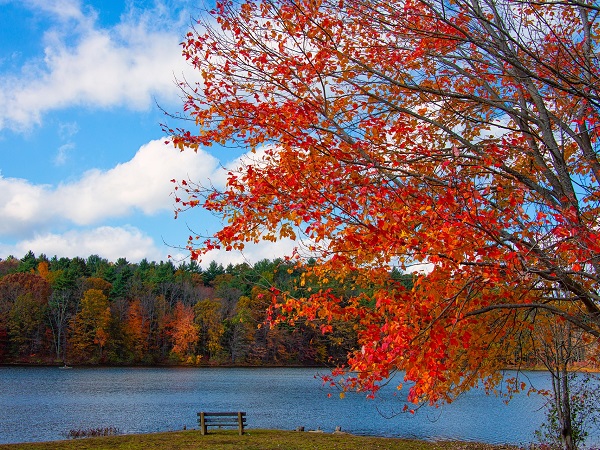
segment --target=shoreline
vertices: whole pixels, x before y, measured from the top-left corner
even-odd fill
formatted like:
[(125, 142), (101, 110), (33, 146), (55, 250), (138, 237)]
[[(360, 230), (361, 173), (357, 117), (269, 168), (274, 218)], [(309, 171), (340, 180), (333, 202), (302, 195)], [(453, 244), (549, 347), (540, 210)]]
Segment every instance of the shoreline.
[[(170, 364), (166, 363), (160, 364), (77, 364), (67, 363), (66, 367), (73, 368), (255, 368), (259, 369), (272, 368), (276, 368), (323, 369), (331, 371), (334, 367), (322, 365), (292, 365), (288, 364), (282, 365), (271, 365), (231, 364), (201, 364), (197, 365), (185, 364)], [(29, 362), (0, 362), (0, 367), (54, 367), (59, 368), (65, 366), (63, 363), (42, 363), (38, 364)]]

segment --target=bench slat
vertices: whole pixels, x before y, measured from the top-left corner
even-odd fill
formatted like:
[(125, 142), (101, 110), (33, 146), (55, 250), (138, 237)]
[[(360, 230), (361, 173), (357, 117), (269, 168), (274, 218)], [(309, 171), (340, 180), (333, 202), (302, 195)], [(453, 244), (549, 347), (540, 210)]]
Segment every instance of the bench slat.
[[(205, 422), (208, 423), (219, 422), (230, 423), (234, 424), (239, 422), (239, 420), (236, 416), (236, 418), (227, 419), (229, 418), (219, 418), (213, 417), (215, 418), (205, 418)], [(242, 422), (246, 422), (246, 418), (242, 418)]]
[(225, 422), (219, 423), (221, 422), (207, 422), (204, 424), (208, 426), (219, 427), (234, 427), (238, 426), (238, 423)]
[[(222, 424), (233, 425), (237, 425), (239, 421), (237, 419), (233, 420), (228, 420), (230, 421), (219, 419), (205, 419), (205, 423), (210, 424), (218, 424), (216, 423)], [(242, 420), (243, 423), (246, 423), (246, 420)]]

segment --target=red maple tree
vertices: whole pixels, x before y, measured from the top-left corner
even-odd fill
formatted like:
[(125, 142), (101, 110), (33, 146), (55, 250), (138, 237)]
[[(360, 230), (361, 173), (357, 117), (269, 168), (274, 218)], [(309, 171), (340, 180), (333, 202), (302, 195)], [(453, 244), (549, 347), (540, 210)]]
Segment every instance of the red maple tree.
[[(213, 248), (243, 249), (245, 243), (292, 237), (318, 262), (306, 269), (325, 284), (331, 279), (370, 287), (357, 295), (340, 296), (324, 287), (299, 299), (277, 292), (278, 307), (290, 321), (300, 317), (321, 321), (325, 332), (334, 320), (355, 321), (360, 347), (349, 358), (347, 387), (377, 391), (377, 383), (401, 368), (412, 385), (409, 400), (447, 401), (484, 378), (492, 385), (521, 343), (518, 337), (535, 327), (536, 311), (544, 310), (598, 339), (600, 333), (598, 278), (600, 263), (598, 125), (598, 63), (599, 7), (587, 0), (555, 2), (468, 0), (405, 0), (401, 1), (329, 0), (271, 0), (236, 2), (224, 0), (204, 16), (183, 42), (183, 54), (203, 77), (199, 84), (180, 83), (185, 96), (184, 111), (196, 126), (172, 131), (174, 144), (183, 150), (225, 143), (246, 146), (256, 156), (231, 172), (223, 191), (182, 179), (176, 187), (188, 195), (179, 200), (178, 212), (199, 205), (224, 218), (226, 225), (198, 247), (193, 235), (188, 245), (194, 259)], [(394, 265), (406, 270), (413, 264), (427, 264), (429, 268), (408, 291), (389, 276)]]

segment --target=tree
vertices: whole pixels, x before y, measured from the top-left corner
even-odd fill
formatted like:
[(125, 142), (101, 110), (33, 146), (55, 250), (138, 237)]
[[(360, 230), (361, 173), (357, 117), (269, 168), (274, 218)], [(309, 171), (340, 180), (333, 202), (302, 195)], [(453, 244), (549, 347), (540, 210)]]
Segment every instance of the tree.
[(217, 276), (222, 275), (226, 272), (225, 271), (222, 265), (218, 264), (214, 261), (211, 261), (207, 270), (203, 272), (202, 276), (205, 284), (207, 285), (211, 285)]
[(16, 272), (21, 262), (12, 256), (10, 256), (4, 260), (0, 260), (0, 278), (8, 274)]
[(51, 294), (48, 307), (46, 311), (48, 322), (52, 331), (56, 360), (62, 361), (66, 365), (66, 341), (69, 321), (74, 315), (74, 302), (72, 298), (72, 292), (68, 290), (64, 290), (54, 289)]
[(126, 348), (131, 354), (134, 362), (140, 362), (147, 358), (147, 354), (149, 346), (150, 330), (150, 322), (147, 314), (143, 307), (142, 303), (138, 298), (130, 302), (125, 321), (123, 326), (124, 330)]
[(36, 269), (38, 263), (34, 253), (30, 250), (21, 260), (17, 271), (25, 273), (32, 272)]
[(112, 289), (110, 295), (111, 299), (125, 298), (127, 294), (128, 288), (128, 284), (130, 279), (133, 275), (133, 270), (132, 268), (125, 258), (119, 258), (114, 266), (114, 279), (110, 282), (112, 282)]
[[(378, 382), (402, 368), (414, 383), (408, 398), (413, 401), (448, 401), (483, 378), (491, 386), (500, 379), (498, 370), (517, 346), (515, 335), (532, 328), (532, 311), (543, 310), (589, 334), (600, 338), (599, 255), (600, 162), (598, 158), (599, 60), (600, 8), (592, 1), (425, 0), (381, 1), (349, 0), (270, 0), (238, 2), (223, 0), (200, 20), (183, 42), (183, 55), (199, 71), (202, 83), (180, 83), (185, 96), (184, 112), (197, 128), (172, 130), (174, 144), (182, 149), (228, 143), (252, 149), (251, 156), (230, 174), (222, 192), (187, 179), (177, 182), (178, 213), (200, 205), (225, 219), (223, 228), (207, 239), (187, 243), (194, 260), (213, 248), (242, 249), (245, 243), (290, 238), (299, 240), (316, 263), (308, 268), (312, 276), (374, 286), (369, 292), (343, 298), (325, 289), (308, 292), (304, 298), (276, 297), (288, 319), (358, 320), (356, 350), (350, 355), (348, 387), (376, 391)], [(406, 269), (411, 264), (427, 264), (429, 269), (410, 290), (388, 275), (394, 265)]]
[(35, 299), (31, 293), (27, 293), (18, 296), (9, 314), (8, 323), (8, 333), (15, 350), (15, 354), (19, 356), (27, 356), (35, 353), (39, 350), (44, 334), (45, 328), (44, 318), (47, 307), (47, 303), (41, 303)]
[(91, 275), (91, 276), (104, 278), (109, 264), (108, 260), (104, 259), (99, 256), (94, 254), (89, 256), (86, 261), (86, 266)]
[(104, 295), (108, 297), (113, 288), (111, 283), (103, 279), (92, 276), (82, 280), (81, 287), (82, 293), (91, 289), (100, 290)]
[[(550, 396), (547, 406), (547, 419), (535, 433), (538, 438), (543, 445), (550, 448), (573, 449), (582, 448), (591, 430), (596, 429), (600, 420), (600, 411), (598, 404), (600, 397), (597, 388), (599, 381), (596, 374), (590, 373), (581, 373), (567, 372), (567, 378), (568, 392), (564, 393), (554, 391)], [(553, 383), (553, 389), (557, 388)]]
[[(0, 337), (10, 336), (14, 344), (16, 354), (21, 354), (26, 351), (33, 352), (37, 351), (43, 338), (45, 326), (43, 319), (44, 313), (47, 307), (50, 294), (50, 284), (41, 276), (31, 272), (7, 274), (0, 281)], [(0, 346), (5, 347), (5, 343), (0, 341)], [(0, 348), (0, 354), (4, 349)]]
[(84, 294), (80, 304), (80, 310), (71, 321), (71, 337), (70, 342), (73, 348), (73, 356), (79, 359), (92, 362), (98, 362), (102, 360), (103, 354), (103, 349), (107, 343), (109, 335), (109, 330), (111, 319), (111, 313), (108, 298), (101, 290), (95, 289), (88, 289)]
[(199, 333), (198, 326), (194, 321), (194, 310), (192, 306), (187, 306), (180, 302), (177, 302), (174, 309), (170, 325), (170, 334), (173, 340), (173, 345), (172, 352), (181, 359), (194, 356), (193, 350), (199, 338)]
[(252, 300), (246, 296), (241, 296), (235, 306), (232, 317), (226, 320), (224, 335), (227, 342), (227, 347), (230, 353), (232, 363), (246, 362), (250, 347), (253, 342), (257, 328), (257, 323), (253, 320), (251, 306), (252, 308)]
[(221, 312), (222, 306), (220, 302), (216, 300), (205, 299), (197, 303), (194, 307), (195, 322), (198, 328), (199, 332), (200, 350), (211, 358), (215, 358), (219, 357), (223, 349), (221, 342), (222, 337), (224, 333), (223, 317)]
[(552, 391), (542, 393), (548, 396), (547, 413), (547, 420), (536, 433), (542, 441), (566, 450), (580, 448), (589, 433), (587, 427), (597, 424), (600, 419), (600, 410), (598, 406), (597, 377), (589, 375), (597, 364), (598, 345), (587, 335), (567, 321), (556, 319), (542, 311), (531, 336), (531, 347), (537, 362), (542, 364), (550, 374), (552, 383)]
[(164, 296), (164, 297), (172, 307), (176, 302), (176, 294), (177, 288), (174, 277), (176, 271), (175, 267), (171, 261), (164, 262), (162, 261), (157, 265), (155, 266), (149, 278), (154, 282), (157, 294)]

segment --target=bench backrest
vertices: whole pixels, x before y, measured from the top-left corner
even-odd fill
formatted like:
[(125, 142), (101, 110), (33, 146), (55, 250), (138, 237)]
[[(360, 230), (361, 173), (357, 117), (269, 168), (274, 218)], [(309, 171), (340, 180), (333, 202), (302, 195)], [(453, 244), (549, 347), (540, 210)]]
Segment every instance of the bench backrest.
[(237, 419), (240, 414), (243, 418), (244, 417), (246, 416), (246, 412), (200, 412), (196, 414), (199, 416), (203, 415), (206, 417), (221, 417), (225, 418), (229, 417)]
[(244, 431), (244, 426), (246, 423), (246, 412), (199, 412), (197, 414), (199, 418), (198, 420), (202, 435), (207, 434), (207, 426), (238, 426), (239, 434), (242, 435)]

